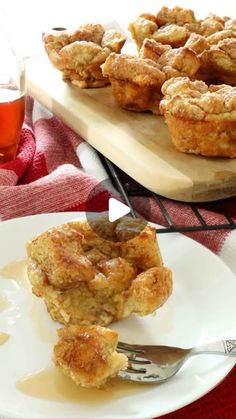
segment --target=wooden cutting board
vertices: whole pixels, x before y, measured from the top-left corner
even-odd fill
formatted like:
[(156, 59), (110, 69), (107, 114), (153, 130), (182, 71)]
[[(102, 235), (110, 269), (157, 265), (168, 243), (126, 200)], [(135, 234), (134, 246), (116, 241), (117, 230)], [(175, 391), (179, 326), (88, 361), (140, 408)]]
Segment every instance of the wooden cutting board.
[(150, 190), (163, 196), (177, 200), (190, 202), (211, 201), (236, 195), (236, 159), (216, 158), (206, 158), (199, 156), (189, 155), (178, 152), (172, 144), (168, 129), (164, 121), (163, 117), (154, 115), (150, 113), (137, 113), (121, 109), (112, 97), (110, 87), (91, 89), (81, 89), (61, 80), (61, 73), (52, 67), (46, 56), (29, 59), (26, 64), (27, 86), (27, 92), (66, 123), (66, 124), (130, 176)]

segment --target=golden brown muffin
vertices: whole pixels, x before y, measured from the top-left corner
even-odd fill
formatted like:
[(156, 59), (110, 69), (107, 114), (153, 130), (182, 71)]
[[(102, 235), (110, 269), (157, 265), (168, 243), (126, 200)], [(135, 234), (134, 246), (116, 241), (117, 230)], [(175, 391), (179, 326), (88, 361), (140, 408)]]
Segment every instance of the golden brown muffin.
[[(142, 220), (133, 220), (127, 216), (112, 224), (106, 219), (93, 220), (93, 229), (90, 224), (84, 220), (67, 223), (44, 232), (27, 244), (27, 251), (29, 259), (28, 268), (28, 275), (33, 287), (33, 294), (43, 298), (52, 318), (62, 323), (83, 324), (89, 325), (94, 324), (107, 325), (113, 321), (126, 317), (132, 312), (142, 315), (151, 313), (163, 304), (171, 293), (172, 287), (172, 278), (170, 270), (164, 267), (156, 239), (155, 230), (148, 225), (144, 227)], [(134, 230), (138, 234), (133, 237)]]
[(196, 74), (200, 66), (200, 60), (195, 53), (191, 50), (185, 47), (183, 47), (172, 49), (170, 45), (163, 45), (159, 43), (152, 39), (145, 39), (142, 47), (140, 51), (140, 56), (143, 58), (147, 58), (151, 59), (157, 63), (167, 79), (172, 77), (187, 76), (191, 78)]
[(126, 356), (115, 351), (118, 341), (118, 333), (112, 330), (98, 326), (91, 326), (71, 325), (58, 330), (59, 340), (54, 347), (54, 354), (53, 359), (56, 365), (62, 372), (62, 373), (70, 378), (78, 385), (89, 388), (94, 387), (99, 387), (105, 384), (106, 380), (117, 375), (119, 371), (127, 368), (128, 360)]
[(159, 104), (161, 96), (161, 87), (165, 79), (165, 75), (161, 70), (158, 64), (152, 60), (140, 58), (122, 54), (118, 55), (113, 53), (109, 55), (106, 61), (102, 66), (102, 71), (104, 76), (109, 78), (111, 85), (113, 95), (122, 108), (134, 111), (145, 111), (149, 110), (154, 113), (159, 114)]
[(160, 104), (160, 108), (164, 115), (170, 131), (172, 140), (174, 144), (179, 151), (207, 156), (236, 157), (236, 88), (226, 85), (208, 86), (202, 81), (192, 81), (188, 78), (183, 78), (173, 78), (165, 82), (162, 88), (164, 97)]
[(44, 45), (49, 59), (53, 66), (62, 72), (62, 76), (64, 80), (68, 80), (81, 88), (97, 87), (101, 87), (109, 84), (109, 79), (103, 76), (100, 66), (106, 59), (111, 52), (119, 53), (125, 42), (125, 37), (119, 32), (111, 30), (106, 31), (102, 25), (90, 23), (81, 26), (74, 31), (67, 30), (58, 32), (54, 31), (45, 34), (43, 38)]

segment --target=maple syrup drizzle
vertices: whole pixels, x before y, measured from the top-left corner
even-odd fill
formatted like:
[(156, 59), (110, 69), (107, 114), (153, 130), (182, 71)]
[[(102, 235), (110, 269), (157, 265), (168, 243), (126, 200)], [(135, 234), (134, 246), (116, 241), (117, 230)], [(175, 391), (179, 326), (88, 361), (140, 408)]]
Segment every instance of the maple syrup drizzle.
[(12, 279), (16, 281), (22, 288), (30, 289), (30, 285), (27, 274), (27, 262), (26, 258), (21, 260), (16, 260), (9, 263), (0, 269), (0, 275), (5, 278), (8, 279)]
[[(52, 366), (35, 373), (17, 381), (16, 386), (17, 389), (25, 394), (38, 398), (54, 401), (78, 403), (100, 404), (108, 401), (144, 391), (144, 387), (140, 384), (122, 380), (118, 378), (111, 379), (101, 388), (95, 388), (89, 389), (78, 386), (69, 378), (63, 375), (58, 368)], [(148, 384), (145, 388), (149, 387)]]

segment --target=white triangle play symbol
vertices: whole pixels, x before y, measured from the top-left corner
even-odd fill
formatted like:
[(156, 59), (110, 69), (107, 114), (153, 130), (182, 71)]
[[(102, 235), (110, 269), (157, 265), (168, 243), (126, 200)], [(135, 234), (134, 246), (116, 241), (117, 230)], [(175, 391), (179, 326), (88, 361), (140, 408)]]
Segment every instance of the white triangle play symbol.
[(112, 222), (116, 221), (117, 220), (130, 212), (130, 208), (126, 205), (113, 198), (109, 198), (108, 207), (108, 212), (109, 210), (108, 217), (109, 221)]

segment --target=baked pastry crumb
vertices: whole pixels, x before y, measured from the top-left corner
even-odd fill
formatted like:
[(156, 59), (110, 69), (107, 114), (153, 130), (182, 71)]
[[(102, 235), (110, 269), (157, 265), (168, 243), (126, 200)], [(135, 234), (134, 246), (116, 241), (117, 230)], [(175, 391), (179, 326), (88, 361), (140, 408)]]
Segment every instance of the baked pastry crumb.
[[(27, 244), (27, 250), (29, 259), (28, 268), (28, 273), (34, 295), (43, 298), (50, 314), (53, 319), (63, 324), (82, 324), (89, 325), (94, 324), (107, 325), (114, 321), (127, 317), (131, 312), (142, 316), (149, 314), (165, 303), (172, 291), (172, 275), (170, 270), (163, 266), (161, 255), (156, 239), (155, 229), (148, 225), (144, 227), (141, 220), (133, 220), (127, 216), (122, 219), (111, 224), (106, 218), (94, 220), (92, 226), (85, 220), (66, 223), (58, 227), (53, 228), (36, 237)], [(132, 237), (133, 231), (137, 231), (137, 235)]]
[(160, 104), (160, 109), (164, 115), (174, 144), (179, 151), (207, 156), (236, 157), (236, 88), (228, 85), (210, 85), (209, 87), (202, 81), (192, 81), (188, 78), (179, 77), (170, 79), (163, 84), (162, 91), (164, 97)]
[(120, 370), (126, 369), (128, 365), (128, 360), (126, 355), (117, 352), (116, 349), (118, 341), (118, 332), (99, 326), (91, 326), (71, 325), (58, 330), (59, 339), (54, 348), (53, 360), (55, 364), (62, 372), (62, 373), (70, 378), (78, 385), (89, 388), (94, 387), (100, 387), (104, 385), (108, 378), (116, 376)]

